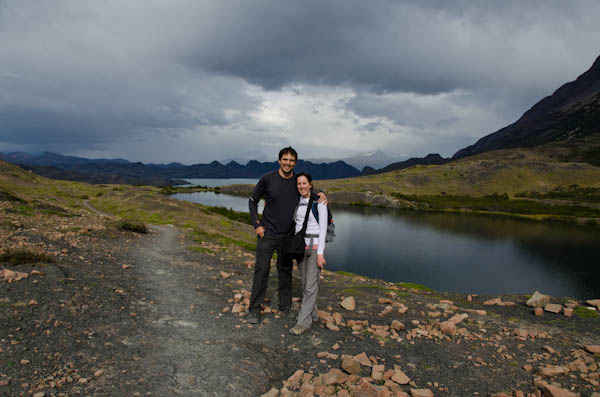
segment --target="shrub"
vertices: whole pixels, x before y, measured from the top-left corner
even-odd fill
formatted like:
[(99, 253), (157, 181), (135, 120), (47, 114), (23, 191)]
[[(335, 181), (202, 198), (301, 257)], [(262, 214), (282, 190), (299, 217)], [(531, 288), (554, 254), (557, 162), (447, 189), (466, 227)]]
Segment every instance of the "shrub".
[(129, 231), (137, 233), (145, 234), (149, 232), (145, 224), (139, 221), (123, 220), (118, 223), (118, 228), (122, 230)]
[(4, 262), (10, 265), (29, 264), (39, 263), (44, 262), (54, 262), (53, 258), (44, 253), (40, 253), (24, 250), (8, 250), (0, 255), (0, 262)]

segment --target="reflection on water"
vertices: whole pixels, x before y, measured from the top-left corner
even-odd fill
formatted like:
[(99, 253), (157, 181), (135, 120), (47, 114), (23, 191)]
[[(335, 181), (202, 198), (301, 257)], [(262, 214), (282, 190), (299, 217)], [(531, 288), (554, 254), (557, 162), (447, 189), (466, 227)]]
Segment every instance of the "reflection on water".
[[(564, 224), (524, 221), (497, 217), (448, 214), (420, 214), (368, 208), (333, 208), (337, 239), (326, 247), (327, 266), (329, 270), (342, 270), (395, 282), (403, 281), (420, 283), (438, 290), (486, 294), (509, 293), (531, 293), (536, 290), (556, 296), (569, 296), (588, 299), (600, 297), (600, 268), (597, 264), (600, 251), (600, 232), (596, 229)], [(247, 211), (247, 199), (208, 192), (197, 196), (179, 195), (175, 197), (210, 205), (220, 205), (240, 211)]]

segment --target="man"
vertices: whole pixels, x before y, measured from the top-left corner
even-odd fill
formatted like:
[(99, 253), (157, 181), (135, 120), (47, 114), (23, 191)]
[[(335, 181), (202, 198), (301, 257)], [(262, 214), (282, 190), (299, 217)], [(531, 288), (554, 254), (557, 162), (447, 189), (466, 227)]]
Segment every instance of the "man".
[[(249, 311), (247, 319), (250, 324), (257, 324), (260, 320), (261, 305), (264, 301), (267, 288), (271, 259), (276, 249), (278, 253), (277, 260), (278, 279), (279, 310), (288, 317), (294, 316), (291, 311), (292, 297), (292, 258), (281, 253), (281, 246), (286, 233), (291, 227), (294, 222), (293, 217), (299, 198), (293, 171), (297, 158), (297, 152), (291, 147), (286, 147), (279, 152), (279, 169), (263, 175), (255, 187), (249, 201), (249, 208), (251, 219), (257, 235), (256, 262), (254, 272)], [(262, 196), (265, 200), (265, 207), (260, 222), (258, 218), (258, 203)], [(320, 192), (320, 201), (326, 200), (325, 195)]]

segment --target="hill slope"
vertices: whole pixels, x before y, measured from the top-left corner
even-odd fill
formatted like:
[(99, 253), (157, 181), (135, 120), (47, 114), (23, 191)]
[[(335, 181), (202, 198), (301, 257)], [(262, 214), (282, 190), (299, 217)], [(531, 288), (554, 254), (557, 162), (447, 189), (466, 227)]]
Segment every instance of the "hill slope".
[(530, 109), (518, 120), (514, 123), (482, 138), (474, 144), (458, 151), (452, 158), (456, 159), (493, 150), (520, 147), (532, 147), (555, 141), (560, 141), (577, 137), (584, 137), (596, 133), (600, 133), (600, 57), (598, 57), (590, 69), (573, 81), (563, 85), (551, 95), (541, 100)]

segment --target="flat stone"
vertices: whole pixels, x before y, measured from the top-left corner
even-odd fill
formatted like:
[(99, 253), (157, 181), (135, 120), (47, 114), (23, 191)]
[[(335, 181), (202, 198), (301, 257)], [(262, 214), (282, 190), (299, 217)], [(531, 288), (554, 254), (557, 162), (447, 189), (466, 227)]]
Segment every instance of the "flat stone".
[(345, 356), (342, 361), (341, 366), (341, 368), (345, 370), (347, 372), (353, 375), (360, 375), (361, 369), (361, 365), (358, 359), (355, 358), (350, 356)]
[(447, 321), (457, 325), (461, 322), (467, 318), (468, 318), (468, 314), (464, 313), (460, 313), (462, 314), (457, 314), (452, 317), (448, 320)]
[(500, 305), (502, 302), (501, 298), (495, 298), (483, 302), (484, 305)]
[(600, 299), (593, 299), (591, 300), (587, 300), (586, 303), (591, 306), (593, 306), (599, 309), (600, 309)]
[(339, 383), (341, 383), (340, 380), (343, 376), (343, 374), (340, 370), (336, 368), (332, 368), (330, 371), (323, 375), (323, 384), (325, 385), (329, 385)]
[(350, 296), (342, 300), (341, 305), (341, 306), (347, 310), (352, 311), (354, 311), (356, 306), (356, 303), (354, 297)]
[(413, 388), (410, 389), (411, 397), (434, 397), (434, 396), (433, 392), (429, 389), (412, 389)]
[(544, 312), (544, 309), (541, 307), (536, 307), (534, 310), (535, 317), (536, 316), (542, 316)]
[(588, 352), (593, 353), (600, 353), (600, 345), (587, 345), (589, 346), (585, 346), (585, 348)]
[(363, 352), (353, 357), (360, 363), (360, 365), (372, 367), (372, 364), (365, 352)]
[(540, 374), (544, 376), (551, 377), (564, 374), (570, 371), (567, 368), (559, 366), (548, 366), (550, 367), (545, 367), (540, 369)]
[(371, 377), (375, 380), (382, 380), (383, 378), (383, 373), (385, 369), (385, 366), (383, 365), (374, 365), (372, 366)]
[(456, 325), (453, 323), (449, 321), (445, 321), (445, 322), (440, 323), (440, 329), (444, 334), (453, 336), (456, 332)]
[(573, 313), (573, 309), (571, 308), (564, 308), (563, 312), (564, 316), (569, 317), (571, 317)]
[(399, 331), (405, 329), (405, 325), (401, 322), (397, 320), (393, 320), (391, 324), (391, 328), (397, 331)]
[(279, 390), (273, 387), (268, 392), (261, 395), (261, 397), (276, 397), (280, 395)]
[(549, 303), (551, 298), (547, 295), (541, 294), (540, 292), (536, 291), (535, 291), (531, 298), (526, 302), (527, 306), (534, 307), (543, 307)]
[(341, 314), (337, 312), (334, 312), (332, 316), (334, 320), (336, 325), (341, 325), (343, 321), (343, 318)]
[(545, 305), (544, 310), (550, 312), (558, 314), (559, 313), (562, 311), (562, 306), (563, 305), (550, 303)]
[(550, 385), (547, 385), (543, 387), (543, 396), (546, 397), (576, 397), (577, 395), (571, 391), (554, 386)]
[(402, 371), (398, 369), (397, 368), (394, 372), (393, 377), (392, 375), (391, 380), (399, 384), (404, 385), (409, 383), (410, 382), (410, 378)]

